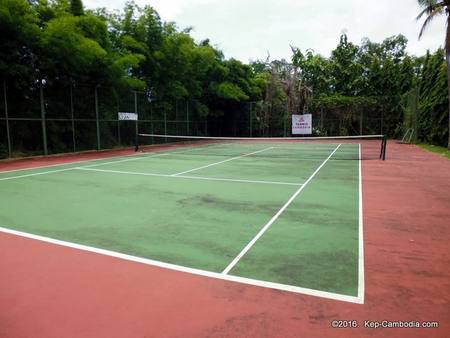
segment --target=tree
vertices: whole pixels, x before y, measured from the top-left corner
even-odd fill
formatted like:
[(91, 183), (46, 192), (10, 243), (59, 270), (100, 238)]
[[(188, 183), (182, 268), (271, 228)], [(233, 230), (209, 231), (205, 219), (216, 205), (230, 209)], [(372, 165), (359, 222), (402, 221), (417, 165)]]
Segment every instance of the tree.
[(438, 145), (445, 145), (447, 128), (446, 127), (447, 122), (446, 119), (448, 114), (446, 90), (447, 86), (446, 71), (446, 63), (444, 57), (444, 51), (441, 49), (433, 54), (427, 53), (423, 63), (418, 83), (419, 100), (417, 115), (417, 131), (419, 139), (426, 141), (426, 142)]
[(70, 3), (70, 12), (75, 16), (82, 16), (84, 13), (83, 5), (82, 0), (71, 0)]
[(32, 79), (35, 71), (38, 56), (37, 51), (41, 36), (41, 31), (38, 25), (38, 18), (35, 10), (29, 4), (26, 0), (7, 0), (0, 2), (0, 74), (15, 81), (28, 80)]
[(361, 65), (358, 61), (358, 55), (359, 47), (348, 41), (347, 35), (343, 34), (340, 38), (340, 44), (332, 51), (330, 60), (331, 64), (330, 73), (331, 71), (331, 80), (334, 92), (350, 96), (359, 95), (359, 90), (358, 81), (362, 74), (362, 69)]
[(421, 19), (425, 14), (426, 17), (419, 34), (419, 40), (426, 29), (429, 25), (432, 20), (436, 17), (443, 14), (447, 16), (447, 24), (445, 41), (444, 46), (447, 64), (447, 86), (448, 90), (449, 110), (449, 125), (448, 146), (450, 150), (450, 0), (418, 0), (419, 5), (424, 9), (417, 15), (417, 20)]
[(316, 93), (327, 94), (330, 90), (330, 74), (330, 64), (329, 60), (318, 54), (314, 54), (312, 50), (308, 49), (304, 55), (299, 48), (293, 47), (291, 45), (292, 53), (292, 63), (298, 68), (300, 77), (304, 85), (309, 87)]

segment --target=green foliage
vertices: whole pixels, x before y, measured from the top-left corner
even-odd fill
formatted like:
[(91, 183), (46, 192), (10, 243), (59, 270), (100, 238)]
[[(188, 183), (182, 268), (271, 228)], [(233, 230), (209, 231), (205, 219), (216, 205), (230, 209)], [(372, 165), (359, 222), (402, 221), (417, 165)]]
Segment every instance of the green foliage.
[(77, 24), (81, 31), (84, 37), (96, 41), (102, 48), (106, 49), (110, 49), (111, 45), (109, 37), (106, 23), (103, 19), (90, 14), (84, 15), (78, 18)]
[(91, 68), (97, 66), (106, 57), (107, 53), (100, 45), (97, 41), (87, 37), (80, 22), (79, 18), (71, 16), (65, 16), (53, 19), (48, 22), (44, 31), (42, 45), (48, 54), (51, 65), (45, 65), (49, 68), (57, 68), (58, 72), (66, 74), (79, 74), (88, 73)]
[(361, 64), (357, 62), (359, 47), (348, 41), (347, 37), (345, 34), (340, 37), (340, 42), (336, 49), (332, 51), (332, 54), (330, 60), (331, 63), (330, 68), (330, 73), (332, 77), (331, 84), (335, 92), (345, 95), (358, 95), (359, 91), (358, 82), (362, 73)]
[[(449, 101), (450, 99), (448, 92), (450, 92), (450, 1), (446, 0), (442, 1), (432, 0), (418, 0), (421, 11), (417, 17), (418, 20), (425, 16), (419, 35), (419, 40), (425, 31), (433, 20), (438, 17), (444, 15), (446, 16), (446, 34), (444, 47), (447, 64), (447, 97)], [(448, 116), (448, 123), (446, 128), (437, 130), (429, 125), (428, 127), (433, 129), (432, 135), (430, 136), (433, 141), (441, 144), (442, 140), (441, 136), (447, 134), (447, 139), (446, 141), (448, 149), (450, 149), (450, 101), (446, 103), (449, 111)], [(440, 127), (442, 124), (439, 112), (431, 112), (432, 117), (428, 118), (429, 123), (432, 121)], [(433, 65), (426, 65), (429, 70)], [(432, 100), (436, 102), (440, 100)], [(442, 81), (441, 77), (438, 78), (443, 82)]]
[(229, 82), (223, 82), (216, 86), (213, 86), (212, 90), (215, 92), (218, 97), (225, 99), (236, 100), (234, 101), (248, 100), (249, 97), (245, 94), (243, 90), (237, 85)]
[(316, 104), (323, 108), (328, 109), (344, 109), (348, 111), (358, 111), (363, 110), (372, 105), (376, 105), (376, 99), (373, 97), (355, 96), (357, 97), (345, 96), (338, 94), (333, 94), (335, 95), (325, 96), (320, 97), (316, 102)]
[[(190, 33), (190, 28), (182, 30), (173, 22), (163, 22), (152, 6), (139, 6), (133, 1), (126, 2), (122, 12), (110, 12), (106, 9), (84, 10), (81, 0), (1, 0), (0, 5), (0, 75), (23, 92), (39, 79), (75, 81), (104, 86), (114, 85), (118, 91), (136, 89), (151, 93), (154, 108), (170, 112), (177, 108), (175, 103), (179, 100), (189, 101), (191, 107), (201, 117), (220, 117), (219, 122), (225, 133), (229, 132), (231, 121), (244, 121), (248, 116), (248, 102), (264, 102), (255, 104), (255, 124), (268, 133), (270, 125), (281, 127), (286, 119), (286, 111), (305, 108), (291, 99), (290, 90), (311, 89), (314, 96), (309, 108), (314, 113), (325, 111), (326, 118), (339, 120), (339, 133), (358, 133), (355, 117), (364, 114), (365, 118), (380, 121), (381, 115), (384, 131), (393, 136), (400, 131), (405, 112), (410, 120), (412, 113), (405, 110), (405, 97), (415, 87), (420, 91), (418, 114), (419, 136), (426, 141), (442, 144), (448, 132), (445, 126), (447, 103), (446, 70), (442, 52), (418, 58), (409, 56), (406, 51), (407, 40), (403, 35), (392, 36), (379, 43), (364, 39), (359, 46), (349, 41), (346, 35), (342, 35), (330, 57), (292, 47), (292, 64), (285, 60), (257, 61), (247, 65), (233, 59), (226, 60), (222, 52), (212, 45), (208, 39), (196, 43)], [(376, 126), (366, 132), (379, 132), (379, 121)]]
[(3, 0), (0, 4), (0, 72), (4, 77), (13, 78), (30, 78), (34, 72), (33, 66), (36, 62), (36, 50), (41, 38), (41, 32), (38, 25), (38, 19), (36, 11), (29, 4), (26, 0)]
[(311, 50), (307, 50), (305, 56), (299, 48), (292, 47), (293, 54), (292, 59), (293, 64), (300, 69), (300, 75), (302, 79), (308, 87), (312, 88), (315, 92), (323, 94), (330, 92), (330, 72), (331, 64), (329, 60), (320, 55), (316, 54)]
[(84, 11), (82, 1), (80, 0), (70, 0), (70, 12), (75, 16), (79, 16), (84, 15)]
[(441, 49), (433, 54), (427, 54), (424, 61), (422, 71), (419, 77), (418, 83), (419, 87), (418, 127), (418, 136), (420, 140), (434, 144), (443, 146), (447, 145), (448, 135), (448, 102), (447, 79), (447, 67), (444, 56), (444, 51)]
[[(328, 59), (316, 54), (309, 49), (304, 54), (298, 48), (292, 47), (293, 54), (292, 59), (293, 64), (299, 69), (299, 73), (304, 84), (312, 89), (314, 94), (312, 109), (321, 112), (325, 112), (324, 119), (348, 120), (345, 128), (342, 123), (339, 131), (335, 129), (335, 132), (359, 133), (360, 129), (355, 127), (355, 119), (359, 119), (362, 112), (368, 126), (362, 132), (371, 133), (378, 133), (383, 132), (395, 137), (402, 120), (403, 109), (401, 103), (403, 95), (410, 90), (413, 85), (417, 68), (416, 61), (407, 55), (406, 51), (407, 39), (401, 35), (390, 37), (378, 44), (367, 39), (363, 40), (360, 47), (348, 41), (347, 36), (344, 34)], [(373, 121), (372, 126), (367, 121)]]

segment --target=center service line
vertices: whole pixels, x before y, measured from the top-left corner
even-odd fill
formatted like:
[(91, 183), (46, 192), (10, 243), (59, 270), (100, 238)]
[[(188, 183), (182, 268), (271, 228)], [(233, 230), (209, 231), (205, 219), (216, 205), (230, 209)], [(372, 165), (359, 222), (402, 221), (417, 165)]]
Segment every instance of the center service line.
[(322, 163), (305, 182), (289, 199), (258, 233), (244, 248), (233, 260), (223, 271), (222, 274), (227, 275), (229, 272), (239, 261), (250, 249), (256, 242), (268, 229), (278, 218), (286, 209), (300, 193), (308, 184), (333, 155), (339, 148), (341, 145), (340, 143), (333, 151)]

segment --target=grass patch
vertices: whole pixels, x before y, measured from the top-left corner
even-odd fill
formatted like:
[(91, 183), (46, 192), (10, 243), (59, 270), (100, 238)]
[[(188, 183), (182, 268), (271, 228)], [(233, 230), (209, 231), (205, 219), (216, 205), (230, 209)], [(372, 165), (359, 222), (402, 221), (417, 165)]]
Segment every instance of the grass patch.
[(420, 147), (431, 152), (436, 153), (449, 159), (450, 159), (450, 151), (448, 148), (439, 146), (432, 145), (428, 144), (420, 143), (421, 144), (416, 144)]

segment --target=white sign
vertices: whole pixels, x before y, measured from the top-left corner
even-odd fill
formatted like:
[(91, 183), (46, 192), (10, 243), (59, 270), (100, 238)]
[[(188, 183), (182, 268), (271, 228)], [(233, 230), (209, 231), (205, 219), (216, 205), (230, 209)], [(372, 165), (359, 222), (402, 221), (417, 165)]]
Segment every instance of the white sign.
[(137, 121), (138, 119), (138, 115), (136, 113), (120, 112), (118, 114), (118, 119), (121, 120), (128, 120)]
[(312, 115), (310, 114), (305, 114), (301, 115), (292, 115), (292, 134), (295, 135), (308, 135), (312, 134)]

